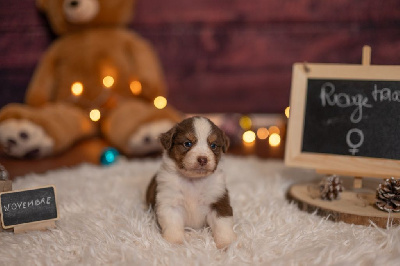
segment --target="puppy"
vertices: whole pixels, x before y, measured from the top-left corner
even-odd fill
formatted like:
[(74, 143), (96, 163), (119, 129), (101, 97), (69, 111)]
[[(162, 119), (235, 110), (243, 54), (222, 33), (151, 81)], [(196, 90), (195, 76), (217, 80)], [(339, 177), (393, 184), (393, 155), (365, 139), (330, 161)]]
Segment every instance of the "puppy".
[(233, 230), (233, 213), (223, 171), (218, 166), (222, 153), (226, 152), (229, 146), (229, 139), (217, 126), (208, 119), (203, 117), (193, 117), (184, 120), (165, 133), (161, 134), (160, 140), (164, 150), (161, 167), (149, 184), (146, 195), (146, 203), (154, 209), (163, 237), (169, 242), (179, 244), (184, 242), (184, 227), (190, 227), (196, 229), (210, 225), (217, 248), (225, 248), (237, 238)]

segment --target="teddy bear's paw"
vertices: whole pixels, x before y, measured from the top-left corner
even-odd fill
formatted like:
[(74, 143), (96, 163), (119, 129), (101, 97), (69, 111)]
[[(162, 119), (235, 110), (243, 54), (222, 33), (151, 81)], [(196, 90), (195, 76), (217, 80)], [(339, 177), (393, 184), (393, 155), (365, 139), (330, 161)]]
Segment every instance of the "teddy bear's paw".
[(161, 120), (150, 122), (139, 127), (137, 131), (136, 130), (129, 139), (128, 143), (129, 147), (129, 153), (137, 155), (143, 155), (155, 152), (158, 152), (162, 150), (162, 147), (158, 139), (160, 134), (168, 131), (174, 124), (172, 121), (164, 119), (166, 120)]
[(52, 153), (54, 145), (54, 141), (43, 129), (43, 128), (27, 120), (8, 119), (0, 123), (0, 145), (4, 148), (5, 153), (13, 157), (22, 158), (36, 158), (43, 157)]

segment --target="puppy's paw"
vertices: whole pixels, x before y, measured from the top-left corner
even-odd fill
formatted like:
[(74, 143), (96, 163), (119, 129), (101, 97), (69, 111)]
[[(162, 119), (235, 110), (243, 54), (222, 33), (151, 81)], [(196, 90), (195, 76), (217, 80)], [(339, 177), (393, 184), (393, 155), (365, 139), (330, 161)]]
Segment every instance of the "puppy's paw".
[(0, 143), (7, 155), (19, 158), (37, 158), (46, 156), (52, 153), (54, 145), (54, 140), (43, 130), (44, 129), (28, 120), (7, 119), (0, 124)]
[(138, 130), (133, 133), (129, 139), (128, 143), (129, 149), (129, 154), (142, 155), (149, 154), (149, 153), (161, 151), (162, 149), (161, 145), (158, 139), (159, 135), (169, 130), (174, 124), (174, 123), (169, 120), (160, 120), (147, 123), (138, 128)]
[(237, 239), (236, 233), (233, 230), (233, 217), (224, 217), (222, 218), (217, 218), (215, 221), (215, 225), (213, 228), (213, 232), (214, 240), (218, 249), (222, 249), (227, 247), (233, 242)]
[(216, 245), (218, 249), (222, 249), (226, 248), (231, 244), (237, 239), (237, 237), (233, 230), (232, 231), (226, 234), (227, 235), (218, 234), (214, 236), (214, 238)]
[(172, 244), (179, 244), (179, 245), (183, 244), (184, 240), (184, 234), (183, 230), (182, 232), (174, 230), (166, 230), (162, 235), (164, 239)]

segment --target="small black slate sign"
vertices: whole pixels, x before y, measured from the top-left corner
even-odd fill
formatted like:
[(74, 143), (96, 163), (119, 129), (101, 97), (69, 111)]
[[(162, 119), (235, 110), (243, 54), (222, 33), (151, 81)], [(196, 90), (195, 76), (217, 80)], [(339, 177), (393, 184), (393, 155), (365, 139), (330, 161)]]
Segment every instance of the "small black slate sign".
[(51, 186), (33, 189), (23, 190), (0, 193), (1, 215), (2, 224), (5, 229), (13, 227), (17, 225), (58, 219), (58, 213), (57, 209), (55, 187)]
[(363, 65), (337, 64), (320, 64), (296, 63), (293, 67), (293, 73), (290, 103), (290, 112), (285, 149), (285, 162), (288, 166), (312, 168), (321, 173), (344, 175), (350, 176), (383, 178), (400, 176), (400, 66), (383, 66), (369, 65), (367, 60), (363, 60)]
[(306, 152), (331, 154), (400, 160), (400, 81), (376, 80), (350, 80), (328, 79), (315, 79), (309, 78), (307, 84), (307, 90), (302, 151)]

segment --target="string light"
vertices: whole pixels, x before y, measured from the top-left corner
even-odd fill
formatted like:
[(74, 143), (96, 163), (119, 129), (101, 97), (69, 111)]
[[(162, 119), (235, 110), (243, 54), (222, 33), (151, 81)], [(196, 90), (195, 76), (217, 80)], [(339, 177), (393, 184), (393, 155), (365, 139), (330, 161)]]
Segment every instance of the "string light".
[(269, 140), (269, 145), (273, 147), (279, 146), (281, 141), (281, 138), (279, 134), (275, 133), (274, 133), (270, 135)]
[(263, 127), (264, 128), (259, 128), (257, 131), (257, 136), (258, 138), (263, 140), (264, 139), (268, 138), (269, 134), (269, 133), (268, 129)]
[(114, 163), (118, 160), (119, 154), (119, 153), (115, 148), (109, 147), (104, 150), (103, 151), (100, 158), (100, 161), (102, 165), (110, 165)]
[(268, 127), (270, 128), (268, 129), (270, 134), (273, 135), (271, 134), (275, 133), (279, 135), (280, 133), (280, 129), (276, 126), (270, 126), (272, 127)]
[(76, 96), (80, 96), (83, 92), (83, 84), (80, 82), (74, 82), (71, 86), (71, 90), (72, 94)]
[(249, 130), (245, 132), (244, 132), (242, 137), (243, 141), (247, 143), (251, 143), (255, 141), (256, 135), (253, 131)]
[(285, 112), (286, 117), (289, 118), (290, 112), (290, 107), (286, 107)]
[(140, 82), (138, 81), (132, 81), (130, 84), (130, 88), (132, 93), (135, 95), (139, 95), (142, 91), (142, 86)]
[(239, 121), (239, 123), (242, 129), (246, 130), (250, 129), (252, 125), (252, 121), (250, 117), (246, 116), (242, 116)]
[(166, 98), (162, 96), (159, 96), (154, 99), (154, 104), (156, 108), (161, 109), (165, 108), (167, 104), (167, 100)]
[(107, 76), (103, 78), (103, 85), (107, 88), (111, 88), (113, 86), (114, 82), (114, 78), (110, 76)]
[(99, 110), (98, 109), (95, 109), (91, 110), (89, 115), (91, 120), (95, 122), (100, 120), (101, 116), (101, 114)]

